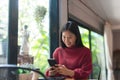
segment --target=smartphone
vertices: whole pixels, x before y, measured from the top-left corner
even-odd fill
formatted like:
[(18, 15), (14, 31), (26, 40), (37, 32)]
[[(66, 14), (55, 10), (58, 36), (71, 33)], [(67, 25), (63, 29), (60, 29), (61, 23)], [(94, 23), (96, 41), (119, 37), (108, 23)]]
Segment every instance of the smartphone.
[(56, 66), (54, 65), (58, 63), (54, 60), (56, 59), (51, 58), (47, 60), (49, 61), (48, 62), (50, 66)]

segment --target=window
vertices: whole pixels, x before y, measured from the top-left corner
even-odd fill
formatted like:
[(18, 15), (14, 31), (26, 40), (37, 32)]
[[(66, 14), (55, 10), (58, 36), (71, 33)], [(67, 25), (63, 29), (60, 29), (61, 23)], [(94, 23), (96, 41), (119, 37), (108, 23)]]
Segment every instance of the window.
[[(93, 70), (92, 75), (91, 73), (91, 78), (94, 79), (98, 78), (99, 77), (99, 73), (100, 75), (101, 80), (106, 80), (106, 67), (105, 58), (104, 45), (103, 36), (93, 31), (87, 30), (89, 29), (84, 28), (81, 26), (79, 26), (80, 31), (83, 43), (86, 47), (91, 48), (92, 56)], [(89, 34), (90, 36), (92, 38), (89, 38)], [(91, 47), (90, 45), (91, 43)]]
[[(49, 51), (49, 36), (48, 38), (49, 34), (49, 0), (19, 0), (19, 16), (18, 33), (18, 44), (20, 48), (19, 49), (19, 54), (28, 54), (31, 59), (32, 59), (33, 63), (34, 66), (40, 68), (42, 72), (44, 72), (48, 66), (47, 59), (50, 56)], [(25, 41), (26, 40), (28, 41)]]
[[(56, 34), (51, 30), (55, 27), (57, 27), (56, 32), (57, 34), (59, 30), (58, 31), (59, 26), (58, 24), (59, 22), (58, 17), (55, 18), (51, 17), (52, 16), (58, 16), (58, 8), (55, 7), (56, 6), (58, 7), (58, 1), (55, 2), (54, 0), (42, 0), (44, 1), (37, 0), (31, 1), (33, 0), (3, 0), (5, 1), (0, 1), (2, 2), (0, 6), (0, 45), (0, 63), (17, 64), (17, 59), (19, 59), (18, 54), (24, 49), (21, 49), (23, 42), (22, 44), (24, 34), (23, 33), (27, 31), (28, 34), (27, 37), (29, 49), (27, 53), (29, 53), (30, 56), (32, 56), (32, 61), (33, 59), (34, 66), (39, 68), (44, 72), (49, 65), (48, 64), (47, 60), (50, 56), (51, 53), (51, 56), (53, 51), (58, 45), (58, 38), (60, 37), (52, 36), (52, 37), (50, 40), (49, 35), (49, 26), (55, 26), (51, 28), (50, 29), (51, 32), (50, 37), (52, 33), (53, 34)], [(56, 45), (52, 45), (52, 40), (51, 39), (53, 39), (57, 41), (57, 43), (53, 43)], [(51, 19), (51, 23), (49, 23), (49, 19)], [(51, 41), (50, 44), (51, 42), (50, 46), (49, 45), (49, 40)], [(52, 14), (52, 9), (55, 14)], [(52, 46), (51, 50), (48, 48)], [(50, 12), (49, 10), (49, 6), (51, 10)], [(50, 14), (51, 12), (50, 17), (49, 18), (49, 12)], [(54, 8), (56, 9), (54, 11), (53, 7)], [(50, 3), (51, 5), (51, 6), (49, 5)], [(4, 50), (3, 48), (4, 45)], [(59, 35), (58, 33), (57, 35)]]
[(89, 30), (86, 29), (79, 26), (79, 29), (80, 31), (83, 44), (87, 47), (90, 48), (89, 41)]
[[(103, 36), (92, 31), (91, 32), (91, 46), (92, 56), (93, 62), (94, 64), (98, 64), (100, 67), (101, 71), (100, 76), (101, 74), (101, 80), (106, 80), (106, 68), (105, 57), (104, 44), (103, 40)], [(94, 73), (93, 75), (95, 75)], [(96, 70), (96, 72), (97, 72), (97, 71)]]
[(0, 64), (4, 64), (7, 63), (7, 58), (5, 57), (7, 57), (8, 43), (8, 34), (7, 36), (8, 32), (8, 7), (9, 5), (8, 4), (9, 0), (3, 0), (5, 1), (0, 0), (2, 3), (0, 3)]

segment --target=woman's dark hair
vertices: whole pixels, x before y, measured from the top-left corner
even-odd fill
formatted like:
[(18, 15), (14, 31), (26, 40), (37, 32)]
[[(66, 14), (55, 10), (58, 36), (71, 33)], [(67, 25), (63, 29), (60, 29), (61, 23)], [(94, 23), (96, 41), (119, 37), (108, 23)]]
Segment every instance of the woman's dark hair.
[(74, 46), (79, 47), (84, 47), (83, 43), (82, 42), (80, 32), (78, 28), (78, 24), (72, 21), (68, 21), (65, 25), (61, 30), (61, 31), (60, 37), (61, 45), (64, 49), (66, 46), (62, 40), (62, 34), (63, 32), (68, 30), (69, 31), (75, 35), (76, 37), (76, 45)]

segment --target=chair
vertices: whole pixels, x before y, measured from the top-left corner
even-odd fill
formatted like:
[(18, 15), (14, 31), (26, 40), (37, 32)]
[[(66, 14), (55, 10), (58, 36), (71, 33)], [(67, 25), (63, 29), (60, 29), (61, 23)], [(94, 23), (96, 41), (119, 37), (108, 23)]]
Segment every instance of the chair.
[[(25, 67), (21, 67), (16, 65), (11, 65), (7, 64), (9, 65), (0, 65), (0, 80), (47, 80), (47, 79), (43, 73), (38, 70)], [(39, 77), (42, 77), (44, 79), (39, 79)]]

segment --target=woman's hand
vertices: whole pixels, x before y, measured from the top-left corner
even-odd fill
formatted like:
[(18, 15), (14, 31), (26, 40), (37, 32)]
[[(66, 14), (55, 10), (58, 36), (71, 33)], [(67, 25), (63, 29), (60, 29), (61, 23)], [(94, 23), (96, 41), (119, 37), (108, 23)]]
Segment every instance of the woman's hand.
[(67, 68), (63, 65), (59, 65), (61, 64), (57, 65), (58, 66), (56, 70), (57, 70), (58, 73), (64, 75), (72, 77), (74, 76), (74, 71)]
[(57, 71), (56, 67), (52, 66), (54, 67), (50, 67), (49, 72), (49, 76), (55, 76), (57, 72)]

